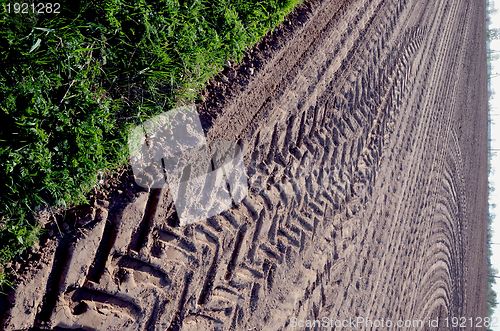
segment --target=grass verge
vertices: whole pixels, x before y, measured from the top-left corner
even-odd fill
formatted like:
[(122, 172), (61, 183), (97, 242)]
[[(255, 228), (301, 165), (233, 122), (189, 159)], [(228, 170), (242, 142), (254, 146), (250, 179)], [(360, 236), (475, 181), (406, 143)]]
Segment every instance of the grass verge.
[[(283, 20), (301, 0), (266, 0), (258, 1), (236, 0), (139, 0), (63, 1), (58, 14), (8, 13), (7, 1), (0, 0), (2, 12), (0, 18), (0, 139), (0, 265), (4, 266), (22, 251), (33, 245), (39, 236), (40, 230), (33, 217), (37, 210), (49, 206), (66, 207), (86, 202), (85, 195), (97, 182), (99, 174), (106, 170), (115, 169), (127, 161), (126, 137), (128, 128), (151, 116), (183, 102), (193, 101), (209, 80), (220, 71), (228, 60), (237, 61), (242, 59), (244, 52)], [(5, 284), (7, 278), (0, 275), (0, 284)]]

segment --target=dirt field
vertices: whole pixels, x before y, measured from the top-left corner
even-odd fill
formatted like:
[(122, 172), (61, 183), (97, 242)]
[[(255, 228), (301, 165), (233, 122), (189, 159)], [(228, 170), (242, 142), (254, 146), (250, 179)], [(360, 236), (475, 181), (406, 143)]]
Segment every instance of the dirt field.
[(327, 318), (339, 321), (360, 317), (373, 320), (421, 320), (426, 325), (407, 325), (406, 329), (431, 329), (426, 321), (441, 318), (440, 329), (448, 329), (444, 317), (484, 317), (486, 313), (487, 113), (485, 30), (485, 9), (482, 1), (459, 0), (311, 1), (249, 55), (241, 68), (229, 69), (207, 90), (201, 110), (210, 142), (221, 138), (238, 141), (246, 146), (250, 193), (241, 204), (209, 220), (180, 228), (167, 189), (144, 192), (129, 179), (118, 189), (98, 200), (86, 216), (78, 216), (62, 238), (48, 240), (30, 265), (19, 274), (21, 284), (10, 295), (4, 319), (5, 330), (36, 328), (119, 330), (261, 330), (304, 329), (300, 321)]

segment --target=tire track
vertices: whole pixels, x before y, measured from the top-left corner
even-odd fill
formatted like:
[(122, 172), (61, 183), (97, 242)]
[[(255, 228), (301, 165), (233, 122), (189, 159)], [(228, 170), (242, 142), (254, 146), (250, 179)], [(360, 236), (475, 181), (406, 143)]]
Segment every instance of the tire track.
[[(373, 319), (412, 319), (485, 314), (481, 309), (472, 307), (479, 301), (479, 280), (469, 267), (479, 265), (469, 256), (484, 254), (474, 231), (480, 202), (466, 188), (480, 189), (469, 174), (476, 154), (464, 137), (478, 137), (477, 127), (468, 125), (469, 99), (482, 95), (479, 90), (463, 93), (470, 80), (479, 75), (479, 66), (472, 66), (470, 58), (480, 58), (479, 50), (472, 50), (472, 41), (479, 33), (478, 9), (465, 0), (422, 1), (412, 0), (378, 0), (328, 1), (312, 0), (294, 14), (295, 24), (281, 26), (249, 55), (245, 64), (231, 75), (234, 86), (201, 105), (209, 144), (232, 138), (248, 148), (244, 158), (249, 178), (249, 194), (240, 204), (201, 223), (181, 226), (168, 190), (157, 189), (146, 192), (134, 188), (100, 207), (82, 234), (65, 235), (49, 258), (40, 293), (26, 313), (5, 316), (4, 329), (32, 327), (41, 329), (196, 330), (293, 329), (291, 321), (329, 317), (341, 320), (360, 316)], [(21, 312), (26, 306), (21, 287), (11, 296), (11, 311)], [(483, 109), (475, 109), (473, 113), (481, 116)], [(249, 74), (244, 66), (256, 68)]]

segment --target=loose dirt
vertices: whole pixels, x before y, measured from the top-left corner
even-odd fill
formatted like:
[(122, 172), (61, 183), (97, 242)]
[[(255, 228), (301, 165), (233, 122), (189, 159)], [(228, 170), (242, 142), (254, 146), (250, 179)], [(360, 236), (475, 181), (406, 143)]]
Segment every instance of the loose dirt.
[[(291, 330), (301, 321), (325, 318), (341, 321), (360, 317), (373, 320), (432, 320), (440, 317), (442, 330), (445, 317), (484, 317), (486, 313), (487, 125), (486, 55), (485, 46), (485, 4), (481, 1), (457, 0), (362, 0), (354, 1), (314, 1), (306, 3), (288, 21), (249, 53), (242, 66), (230, 67), (206, 90), (200, 109), (208, 140), (228, 139), (246, 145), (245, 161), (249, 177), (249, 195), (238, 205), (203, 222), (180, 227), (167, 188), (147, 192), (134, 185), (129, 172), (123, 176), (120, 188), (101, 196), (87, 212), (77, 211), (68, 231), (45, 242), (35, 258), (20, 271), (17, 288), (10, 293), (1, 310), (5, 329), (164, 330)], [(431, 328), (412, 325), (406, 329)]]

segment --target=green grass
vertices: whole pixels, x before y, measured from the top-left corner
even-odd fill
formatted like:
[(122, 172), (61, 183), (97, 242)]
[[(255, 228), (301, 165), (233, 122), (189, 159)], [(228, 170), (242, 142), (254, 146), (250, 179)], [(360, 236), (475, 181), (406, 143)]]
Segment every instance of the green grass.
[[(248, 47), (253, 45), (284, 19), (301, 0), (230, 1), (226, 0), (139, 0), (61, 1), (61, 13), (56, 15), (8, 14), (5, 10), (5, 0), (0, 0), (2, 11), (0, 15), (0, 176), (0, 267), (36, 242), (40, 231), (33, 217), (37, 210), (49, 206), (66, 207), (86, 202), (86, 193), (96, 185), (99, 172), (116, 169), (127, 161), (126, 137), (129, 127), (179, 104), (193, 101), (208, 81), (222, 69), (227, 60), (240, 61)], [(5, 283), (5, 278), (0, 271), (0, 283)]]

